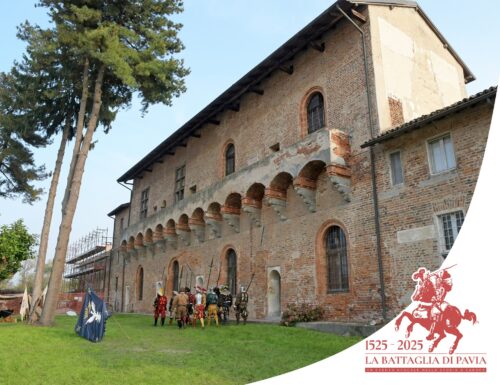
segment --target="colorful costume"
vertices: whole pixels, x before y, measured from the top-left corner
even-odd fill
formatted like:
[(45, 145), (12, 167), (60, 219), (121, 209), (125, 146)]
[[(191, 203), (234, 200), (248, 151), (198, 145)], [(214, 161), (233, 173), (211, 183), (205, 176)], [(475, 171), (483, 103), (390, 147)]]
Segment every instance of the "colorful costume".
[(154, 312), (154, 326), (157, 326), (157, 322), (159, 317), (161, 317), (161, 324), (163, 327), (165, 320), (166, 316), (167, 298), (168, 297), (164, 296), (162, 291), (160, 291), (155, 299), (154, 304), (155, 311)]
[(218, 297), (212, 289), (210, 289), (208, 294), (207, 295), (206, 299), (206, 303), (208, 307), (208, 313), (207, 315), (208, 319), (208, 323), (210, 326), (212, 317), (214, 318), (217, 325), (218, 326), (219, 325), (218, 320), (218, 309), (217, 305), (218, 301)]
[(197, 288), (197, 293), (195, 296), (195, 302), (194, 300), (195, 306), (193, 320), (193, 327), (196, 327), (196, 322), (199, 318), (202, 328), (204, 328), (204, 320), (205, 314), (204, 316), (206, 302), (206, 298), (205, 294), (203, 294), (201, 289)]

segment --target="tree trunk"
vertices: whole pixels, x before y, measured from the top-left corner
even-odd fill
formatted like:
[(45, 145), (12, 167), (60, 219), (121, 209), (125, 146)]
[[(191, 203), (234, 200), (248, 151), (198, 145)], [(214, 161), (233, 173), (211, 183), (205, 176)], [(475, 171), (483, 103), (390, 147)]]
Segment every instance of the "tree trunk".
[(67, 179), (67, 184), (64, 197), (62, 203), (62, 214), (63, 216), (71, 190), (71, 184), (76, 163), (80, 151), (83, 134), (83, 130), (87, 105), (88, 95), (89, 67), (89, 60), (87, 57), (84, 62), (82, 86), (82, 93), (75, 135), (75, 143)]
[(104, 66), (102, 65), (99, 69), (95, 84), (92, 111), (76, 162), (71, 182), (67, 187), (70, 191), (65, 207), (63, 207), (63, 214), (60, 226), (52, 272), (49, 282), (47, 295), (40, 322), (43, 326), (48, 326), (52, 324), (54, 320), (61, 284), (62, 277), (72, 224), (78, 201), (79, 195), (85, 164), (96, 127), (102, 102), (102, 85), (104, 74)]
[(65, 148), (67, 143), (71, 126), (71, 121), (69, 118), (66, 122), (62, 135), (60, 146), (58, 150), (55, 167), (53, 173), (48, 196), (41, 235), (35, 276), (33, 286), (33, 290), (30, 313), (30, 322), (32, 317), (36, 301), (41, 297), (47, 249), (53, 211), (60, 174), (65, 152)]

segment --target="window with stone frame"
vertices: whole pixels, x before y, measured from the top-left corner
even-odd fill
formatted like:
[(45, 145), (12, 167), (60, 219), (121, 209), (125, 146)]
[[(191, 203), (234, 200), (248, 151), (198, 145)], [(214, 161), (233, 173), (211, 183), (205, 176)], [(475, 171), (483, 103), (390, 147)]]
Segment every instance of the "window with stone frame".
[(325, 249), (327, 261), (327, 289), (328, 293), (332, 293), (336, 292), (349, 290), (348, 273), (347, 248), (346, 238), (343, 230), (338, 226), (333, 226), (328, 228), (325, 235)]
[(428, 141), (429, 158), (430, 164), (431, 173), (436, 174), (451, 170), (456, 168), (456, 164), (453, 145), (450, 134), (445, 135)]
[(442, 256), (446, 258), (454, 243), (460, 231), (464, 221), (464, 212), (460, 210), (458, 211), (438, 215), (439, 226), (441, 227), (442, 247)]
[(228, 280), (227, 278), (229, 289), (231, 293), (231, 294), (236, 295), (237, 293), (237, 257), (236, 253), (233, 249), (229, 249), (227, 253), (227, 274)]
[(393, 186), (399, 185), (403, 183), (404, 182), (403, 171), (401, 156), (401, 152), (399, 151), (395, 151), (389, 155), (390, 161), (390, 165), (391, 181)]
[(225, 153), (225, 174), (226, 176), (231, 174), (235, 172), (235, 147), (232, 143), (227, 146)]
[(121, 233), (123, 231), (124, 227), (124, 219), (122, 216), (120, 219), (119, 232)]
[(139, 301), (141, 301), (143, 300), (143, 296), (144, 276), (144, 271), (142, 267), (139, 267), (137, 278), (137, 296)]
[(185, 179), (185, 165), (182, 166), (176, 169), (175, 174), (175, 201), (176, 203), (184, 199)]
[(324, 100), (322, 94), (317, 92), (310, 97), (307, 106), (307, 113), (308, 133), (312, 133), (324, 127)]
[(149, 188), (143, 190), (141, 194), (140, 216), (141, 219), (143, 219), (147, 217), (148, 206), (149, 194)]

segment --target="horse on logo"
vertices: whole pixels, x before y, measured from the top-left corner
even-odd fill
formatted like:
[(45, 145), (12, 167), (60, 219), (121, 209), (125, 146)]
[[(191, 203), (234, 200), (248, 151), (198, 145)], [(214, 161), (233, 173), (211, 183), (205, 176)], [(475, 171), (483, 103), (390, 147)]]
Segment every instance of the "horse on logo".
[[(432, 337), (427, 339), (432, 339), (434, 334), (437, 332), (438, 336), (429, 348), (429, 352), (433, 352), (442, 339), (446, 337), (446, 333), (456, 336), (456, 338), (453, 344), (449, 350), (449, 354), (453, 354), (457, 347), (460, 340), (463, 336), (458, 327), (463, 319), (470, 321), (474, 324), (477, 322), (476, 314), (466, 309), (463, 316), (460, 311), (456, 306), (448, 305), (443, 311), (435, 325)], [(421, 313), (422, 309), (418, 308), (411, 313), (406, 311), (396, 320), (395, 329), (398, 332), (401, 322), (405, 317), (409, 319), (411, 323), (406, 329), (405, 338), (409, 338), (415, 324), (419, 324), (430, 331), (433, 323), (433, 318), (422, 318)]]
[[(454, 342), (449, 351), (449, 354), (453, 354), (457, 347), (459, 342), (463, 336), (458, 329), (458, 327), (463, 319), (470, 321), (474, 324), (478, 321), (475, 313), (465, 310), (463, 315), (457, 307), (444, 302), (445, 295), (452, 289), (451, 275), (447, 271), (449, 268), (430, 273), (426, 268), (421, 268), (412, 275), (412, 279), (417, 282), (414, 294), (412, 296), (412, 300), (419, 303), (418, 307), (411, 312), (403, 312), (401, 316), (396, 320), (395, 328), (398, 332), (401, 322), (406, 316), (411, 322), (407, 329), (405, 336), (407, 339), (413, 330), (413, 326), (418, 323), (430, 332), (426, 340), (434, 340), (432, 344), (429, 348), (429, 352), (433, 352), (442, 339), (446, 337), (446, 333), (454, 335), (456, 337)], [(439, 336), (434, 339), (435, 333)]]

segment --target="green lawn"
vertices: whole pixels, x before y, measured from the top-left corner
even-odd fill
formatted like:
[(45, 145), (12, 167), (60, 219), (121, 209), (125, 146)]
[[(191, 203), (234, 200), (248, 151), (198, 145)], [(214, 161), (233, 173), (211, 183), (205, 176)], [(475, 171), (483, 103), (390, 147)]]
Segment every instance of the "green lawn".
[(343, 337), (296, 328), (288, 328), (276, 325), (250, 324), (237, 326), (233, 324), (218, 328), (213, 326), (205, 330), (188, 328), (180, 331), (176, 326), (152, 327), (152, 317), (140, 315), (115, 315), (108, 320), (105, 338), (101, 343), (92, 343), (77, 336), (73, 329), (77, 317), (57, 317), (56, 326), (52, 328), (33, 327), (22, 324), (0, 324), (0, 384), (167, 384), (243, 384), (271, 377), (304, 366), (332, 355), (356, 343), (360, 338)]

